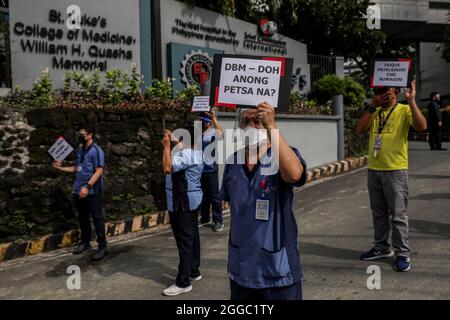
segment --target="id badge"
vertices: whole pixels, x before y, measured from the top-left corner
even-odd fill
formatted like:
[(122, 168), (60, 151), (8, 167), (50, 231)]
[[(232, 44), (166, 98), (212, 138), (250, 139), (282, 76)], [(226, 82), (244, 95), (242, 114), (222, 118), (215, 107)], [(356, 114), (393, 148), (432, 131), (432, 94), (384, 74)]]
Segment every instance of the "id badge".
[(267, 221), (269, 218), (269, 200), (264, 200), (258, 199), (256, 202), (256, 210), (255, 219), (258, 220), (262, 220)]
[(378, 135), (375, 137), (374, 148), (374, 157), (376, 158), (381, 149), (382, 145), (382, 135)]

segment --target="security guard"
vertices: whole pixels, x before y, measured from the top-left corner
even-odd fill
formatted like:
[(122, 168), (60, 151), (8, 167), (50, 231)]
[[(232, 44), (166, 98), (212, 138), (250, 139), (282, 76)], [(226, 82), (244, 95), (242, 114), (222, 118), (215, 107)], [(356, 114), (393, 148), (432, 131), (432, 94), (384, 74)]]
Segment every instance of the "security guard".
[[(169, 296), (175, 296), (192, 290), (191, 281), (198, 281), (202, 279), (199, 268), (200, 266), (200, 242), (198, 224), (198, 216), (203, 194), (200, 181), (203, 168), (203, 161), (201, 147), (201, 141), (198, 143), (191, 143), (190, 138), (194, 136), (194, 131), (192, 126), (189, 130), (190, 137), (184, 137), (181, 142), (167, 129), (162, 140), (163, 150), (163, 169), (166, 176), (166, 185), (167, 207), (169, 212), (170, 222), (177, 246), (180, 260), (178, 270), (178, 274), (175, 283), (163, 291), (163, 294)], [(171, 140), (178, 147), (182, 146), (181, 150), (173, 152), (171, 150)]]
[[(241, 113), (240, 128), (244, 130), (245, 138), (245, 154), (240, 156), (239, 151), (235, 153), (233, 162), (227, 161), (222, 182), (221, 195), (223, 200), (230, 202), (231, 210), (231, 225), (228, 252), (228, 273), (230, 280), (231, 300), (302, 300), (301, 276), (302, 278), (297, 240), (298, 233), (295, 218), (292, 211), (293, 187), (302, 186), (306, 180), (306, 165), (299, 152), (294, 148), (290, 147), (276, 128), (274, 108), (270, 104), (263, 102), (254, 109), (247, 109)], [(278, 156), (278, 166), (271, 172), (267, 171)], [(238, 157), (245, 157), (245, 164)], [(256, 134), (246, 132), (256, 132)]]
[(73, 195), (74, 201), (79, 217), (79, 223), (81, 231), (81, 242), (73, 251), (74, 254), (79, 254), (91, 248), (90, 244), (91, 238), (91, 232), (90, 213), (92, 216), (97, 237), (98, 249), (91, 257), (94, 261), (103, 259), (107, 253), (107, 246), (105, 230), (105, 222), (102, 210), (101, 194), (103, 187), (104, 152), (94, 141), (95, 132), (94, 128), (86, 127), (81, 127), (77, 130), (78, 134), (80, 147), (77, 152), (76, 161), (76, 166), (72, 167), (63, 167), (60, 161), (53, 161), (53, 167), (62, 172), (71, 173), (75, 173), (75, 181), (73, 187)]

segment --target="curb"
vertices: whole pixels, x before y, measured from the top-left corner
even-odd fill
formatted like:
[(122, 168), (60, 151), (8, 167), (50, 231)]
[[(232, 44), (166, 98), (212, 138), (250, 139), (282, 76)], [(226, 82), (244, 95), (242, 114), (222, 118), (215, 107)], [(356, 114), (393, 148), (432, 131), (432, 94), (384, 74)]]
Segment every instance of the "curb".
[[(80, 234), (79, 230), (71, 230), (66, 232), (54, 234), (50, 234), (36, 239), (25, 241), (19, 241), (8, 243), (0, 244), (0, 262), (51, 251), (72, 246), (76, 244), (79, 240)], [(109, 238), (132, 232), (138, 232), (147, 229), (169, 224), (169, 215), (167, 210), (155, 213), (140, 215), (126, 221), (108, 222), (105, 225), (106, 234), (108, 239)], [(306, 184), (334, 176), (338, 176), (363, 167), (367, 165), (368, 160), (368, 156), (353, 158), (349, 158), (345, 160), (335, 162), (319, 167), (308, 170)], [(229, 204), (224, 202), (223, 205), (224, 210), (229, 209)]]

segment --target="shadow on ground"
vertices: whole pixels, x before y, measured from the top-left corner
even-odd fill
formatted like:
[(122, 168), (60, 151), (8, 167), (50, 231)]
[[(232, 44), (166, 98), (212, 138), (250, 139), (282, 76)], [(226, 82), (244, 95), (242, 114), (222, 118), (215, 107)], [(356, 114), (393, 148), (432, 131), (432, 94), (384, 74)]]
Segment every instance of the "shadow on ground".
[(410, 231), (424, 234), (437, 236), (445, 238), (450, 238), (450, 224), (446, 224), (435, 222), (423, 220), (420, 220), (410, 219), (409, 222)]

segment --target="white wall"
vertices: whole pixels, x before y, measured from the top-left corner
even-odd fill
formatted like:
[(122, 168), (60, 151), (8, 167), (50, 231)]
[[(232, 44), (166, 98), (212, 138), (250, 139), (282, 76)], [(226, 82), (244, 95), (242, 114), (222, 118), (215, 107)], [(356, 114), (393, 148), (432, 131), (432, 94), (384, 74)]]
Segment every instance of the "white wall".
[[(338, 140), (337, 131), (337, 119), (333, 116), (307, 116), (285, 115), (279, 115), (276, 120), (278, 128), (290, 145), (298, 149), (307, 163), (308, 168), (318, 167), (324, 164), (338, 160), (337, 151)], [(236, 113), (219, 113), (217, 117), (224, 129), (234, 129), (236, 118)], [(223, 164), (219, 168), (219, 177), (221, 181), (223, 170)], [(226, 146), (225, 154), (228, 156), (231, 148)]]

